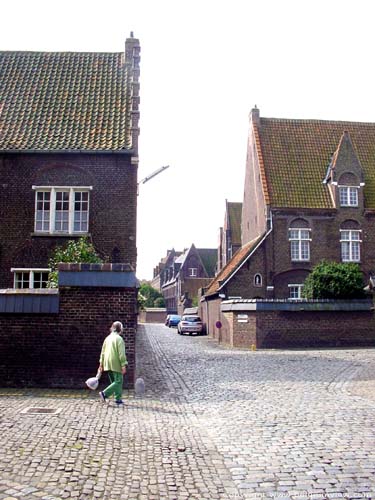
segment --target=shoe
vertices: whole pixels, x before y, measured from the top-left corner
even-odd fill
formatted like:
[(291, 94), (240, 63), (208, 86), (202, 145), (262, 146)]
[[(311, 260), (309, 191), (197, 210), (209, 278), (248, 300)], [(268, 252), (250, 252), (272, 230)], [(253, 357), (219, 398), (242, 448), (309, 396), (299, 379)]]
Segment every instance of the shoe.
[(103, 391), (100, 391), (99, 394), (99, 396), (102, 402), (105, 403), (107, 399)]
[(115, 401), (117, 406), (122, 406), (124, 404), (122, 400), (117, 400)]

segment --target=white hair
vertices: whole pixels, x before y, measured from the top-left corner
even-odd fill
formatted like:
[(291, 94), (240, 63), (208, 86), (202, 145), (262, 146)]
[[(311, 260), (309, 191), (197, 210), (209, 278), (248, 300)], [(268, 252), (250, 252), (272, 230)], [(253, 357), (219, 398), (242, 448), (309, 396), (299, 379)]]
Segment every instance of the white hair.
[(123, 330), (123, 326), (121, 322), (120, 321), (116, 321), (112, 324), (111, 329), (112, 332), (116, 331), (117, 333), (121, 333)]

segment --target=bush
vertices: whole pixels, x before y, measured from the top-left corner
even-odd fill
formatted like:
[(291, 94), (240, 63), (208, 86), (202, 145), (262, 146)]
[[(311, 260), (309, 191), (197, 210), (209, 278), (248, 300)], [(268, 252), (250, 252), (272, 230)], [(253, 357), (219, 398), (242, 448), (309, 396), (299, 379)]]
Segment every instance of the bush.
[(365, 297), (363, 276), (358, 264), (352, 263), (340, 263), (324, 261), (316, 265), (305, 281), (303, 291), (303, 297), (310, 299), (356, 299)]
[(146, 307), (164, 307), (165, 303), (164, 299), (162, 295), (158, 290), (154, 289), (151, 285), (145, 283), (140, 286), (138, 293), (138, 308), (143, 309)]
[(49, 262), (50, 271), (47, 286), (49, 288), (58, 288), (58, 263), (102, 263), (103, 261), (97, 254), (93, 245), (89, 240), (88, 237), (82, 237), (77, 240), (72, 240), (68, 242), (66, 246), (59, 246), (55, 248), (52, 256)]

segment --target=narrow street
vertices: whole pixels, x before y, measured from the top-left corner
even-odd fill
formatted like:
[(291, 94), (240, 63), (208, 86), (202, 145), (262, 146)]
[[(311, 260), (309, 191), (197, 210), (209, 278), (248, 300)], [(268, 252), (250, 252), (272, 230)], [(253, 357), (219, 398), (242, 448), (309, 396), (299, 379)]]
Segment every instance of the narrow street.
[[(374, 386), (375, 350), (246, 351), (225, 349), (206, 337), (179, 336), (175, 330), (161, 325), (140, 325), (138, 333), (138, 375), (144, 378), (147, 389), (144, 395), (125, 394), (125, 408), (116, 408), (113, 403), (101, 405), (96, 394), (85, 391), (32, 391), (0, 390), (0, 499), (55, 500), (65, 498), (122, 500), (127, 499), (228, 499), (275, 498), (284, 499), (375, 498), (375, 405)], [(58, 415), (20, 413), (29, 407), (59, 408)]]

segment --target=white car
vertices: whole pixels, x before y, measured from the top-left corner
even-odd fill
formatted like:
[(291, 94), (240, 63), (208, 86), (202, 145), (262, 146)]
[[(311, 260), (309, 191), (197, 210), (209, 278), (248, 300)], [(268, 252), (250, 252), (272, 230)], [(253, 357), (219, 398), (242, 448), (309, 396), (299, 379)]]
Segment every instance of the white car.
[(196, 315), (183, 315), (177, 327), (178, 333), (181, 334), (187, 333), (192, 334), (194, 333), (199, 334), (203, 333), (203, 325), (202, 321), (200, 317)]

